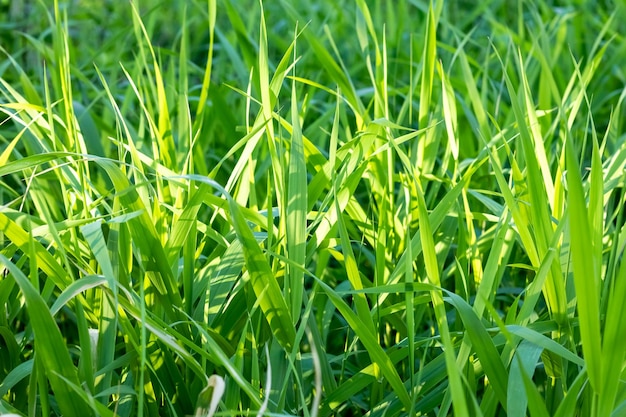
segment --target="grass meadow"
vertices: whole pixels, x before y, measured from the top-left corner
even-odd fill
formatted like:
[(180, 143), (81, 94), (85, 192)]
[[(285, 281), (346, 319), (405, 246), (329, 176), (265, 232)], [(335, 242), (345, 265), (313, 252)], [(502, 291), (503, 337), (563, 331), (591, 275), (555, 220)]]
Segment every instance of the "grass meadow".
[(86, 0), (0, 1), (0, 416), (352, 416), (617, 417), (626, 415), (626, 339), (625, 184), (626, 8), (620, 2), (602, 1), (248, 0)]

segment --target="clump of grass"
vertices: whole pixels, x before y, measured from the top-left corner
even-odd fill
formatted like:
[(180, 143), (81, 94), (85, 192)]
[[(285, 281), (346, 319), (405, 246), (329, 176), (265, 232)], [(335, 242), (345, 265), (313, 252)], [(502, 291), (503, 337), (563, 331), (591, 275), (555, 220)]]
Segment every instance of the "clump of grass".
[(48, 8), (27, 1), (22, 8), (0, 2), (12, 21), (1, 26), (4, 60), (0, 70), (0, 413), (23, 415), (322, 415), (618, 416), (625, 408), (622, 300), (626, 297), (626, 266), (623, 262), (625, 137), (622, 124), (624, 91), (623, 7), (612, 11), (571, 3), (560, 7), (520, 0), (515, 13), (494, 1), (475, 8), (459, 3), (399, 1), (391, 5), (364, 2), (205, 2), (56, 2)]

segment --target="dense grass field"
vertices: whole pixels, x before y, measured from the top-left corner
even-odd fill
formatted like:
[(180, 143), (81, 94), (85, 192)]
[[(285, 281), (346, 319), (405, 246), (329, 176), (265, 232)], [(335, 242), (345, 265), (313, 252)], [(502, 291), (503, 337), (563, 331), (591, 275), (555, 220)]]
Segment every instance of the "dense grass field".
[(626, 113), (626, 8), (609, 1), (484, 1), (360, 0), (0, 1), (0, 414), (27, 416), (452, 416), (626, 416), (626, 262), (621, 260), (625, 245)]

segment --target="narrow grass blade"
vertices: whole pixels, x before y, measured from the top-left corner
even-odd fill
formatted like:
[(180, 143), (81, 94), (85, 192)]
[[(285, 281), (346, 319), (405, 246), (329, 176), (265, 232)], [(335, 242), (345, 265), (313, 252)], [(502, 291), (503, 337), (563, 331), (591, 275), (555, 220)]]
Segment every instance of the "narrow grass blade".
[(38, 242), (33, 240), (28, 233), (2, 212), (0, 210), (0, 230), (4, 233), (6, 237), (21, 249), (27, 255), (36, 259), (37, 264), (60, 289), (66, 288), (71, 283), (64, 269), (50, 253)]
[(589, 216), (585, 201), (581, 176), (572, 143), (568, 141), (566, 150), (569, 219), (574, 280), (576, 291), (576, 298), (583, 352), (591, 386), (596, 393), (601, 394), (602, 384), (602, 357), (600, 337), (599, 286), (599, 278), (595, 274), (594, 258), (588, 256), (588, 245), (592, 240), (589, 222)]
[(286, 214), (287, 214), (286, 233), (288, 258), (299, 267), (294, 267), (288, 264), (287, 269), (286, 287), (291, 307), (291, 315), (295, 320), (301, 313), (304, 288), (304, 276), (303, 269), (306, 259), (306, 218), (308, 197), (307, 188), (307, 172), (302, 134), (300, 123), (296, 92), (295, 80), (292, 86), (291, 108), (292, 118), (292, 130), (291, 149), (289, 159), (289, 165)]
[(134, 189), (118, 167), (106, 160), (96, 161), (106, 170), (118, 193), (122, 205), (131, 211), (141, 213), (128, 221), (132, 236), (143, 237), (134, 241), (140, 249), (146, 271), (153, 271), (155, 274), (148, 274), (154, 285), (161, 294), (167, 295), (173, 305), (181, 305), (180, 295), (174, 282), (174, 277), (161, 242), (149, 213)]
[[(457, 365), (455, 351), (450, 334), (446, 312), (441, 287), (440, 274), (430, 221), (420, 181), (416, 178), (417, 201), (419, 214), (419, 232), (428, 281), (438, 289), (431, 290), (431, 297), (438, 328), (439, 330), (446, 360), (446, 367), (449, 375), (450, 393), (455, 413), (462, 415), (468, 415), (467, 403), (460, 376), (461, 372)], [(489, 366), (494, 357), (492, 356), (486, 365)], [(480, 330), (484, 328), (479, 325)]]
[(250, 278), (250, 283), (257, 297), (260, 306), (274, 335), (283, 348), (289, 352), (294, 348), (295, 330), (292, 318), (277, 281), (267, 260), (235, 201), (229, 199), (233, 226), (242, 245), (247, 268)]
[(608, 415), (614, 408), (622, 382), (623, 368), (624, 360), (626, 356), (626, 345), (623, 338), (626, 333), (626, 310), (624, 307), (624, 301), (626, 298), (626, 261), (622, 260), (620, 268), (615, 280), (613, 290), (610, 294), (607, 308), (602, 347), (602, 389), (599, 399), (599, 415)]
[(501, 360), (500, 355), (487, 331), (472, 308), (459, 296), (447, 291), (447, 297), (449, 301), (457, 310), (463, 322), (465, 330), (469, 336), (473, 347), (475, 350), (491, 386), (495, 392), (501, 404), (505, 407), (507, 403), (507, 392), (508, 380), (507, 373)]
[(213, 54), (215, 35), (215, 27), (217, 12), (217, 0), (207, 0), (208, 12), (208, 24), (209, 42), (207, 54), (207, 62), (205, 67), (201, 90), (196, 113), (196, 121), (203, 121), (203, 115), (210, 85), (213, 60)]
[(371, 333), (368, 326), (329, 286), (321, 281), (318, 282), (320, 286), (357, 335), (365, 347), (373, 363), (380, 367), (381, 372), (392, 388), (402, 403), (406, 410), (410, 410), (412, 406), (412, 401), (405, 388), (392, 361), (383, 349), (379, 344), (374, 334)]
[(551, 415), (548, 411), (543, 398), (539, 392), (536, 386), (528, 375), (522, 367), (521, 370), (521, 375), (523, 379), (526, 391), (526, 395), (528, 399), (528, 406), (530, 413), (530, 417), (548, 417)]
[(76, 386), (80, 385), (76, 369), (73, 364), (63, 337), (52, 316), (45, 302), (26, 276), (8, 259), (0, 254), (0, 260), (10, 272), (22, 291), (26, 304), (35, 336), (35, 341), (37, 352), (45, 367), (47, 377), (53, 390), (62, 413), (68, 416), (88, 416), (93, 415), (89, 407), (73, 393), (71, 389), (63, 379), (67, 380)]
[[(536, 115), (529, 115), (530, 110), (534, 112), (533, 105), (528, 89), (525, 71), (522, 64), (522, 59), (519, 55), (520, 75), (525, 82), (517, 93), (509, 76), (505, 73), (504, 77), (511, 100), (512, 107), (519, 129), (526, 170), (527, 191), (530, 205), (528, 220), (533, 226), (534, 245), (539, 258), (543, 258), (547, 252), (553, 233), (553, 227), (551, 222), (549, 202), (553, 194), (553, 183), (550, 178), (545, 178), (542, 169), (547, 170), (545, 152), (538, 152), (537, 147), (543, 145), (536, 126), (533, 130), (528, 126), (528, 122), (536, 124)], [(551, 313), (556, 321), (561, 325), (565, 325), (567, 309), (567, 299), (559, 265), (554, 261), (544, 288), (544, 294)], [(552, 194), (547, 195), (546, 182), (549, 190)], [(533, 138), (532, 132), (536, 134)], [(534, 262), (535, 267), (539, 266)]]

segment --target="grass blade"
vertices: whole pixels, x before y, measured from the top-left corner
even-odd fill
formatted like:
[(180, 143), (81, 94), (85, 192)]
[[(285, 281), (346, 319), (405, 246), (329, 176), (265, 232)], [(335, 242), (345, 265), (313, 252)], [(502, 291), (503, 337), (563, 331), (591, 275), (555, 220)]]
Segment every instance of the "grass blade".
[(583, 352), (591, 386), (596, 393), (601, 394), (602, 384), (602, 355), (600, 337), (599, 287), (598, 283), (599, 279), (595, 274), (594, 258), (588, 256), (587, 243), (592, 241), (588, 212), (585, 201), (581, 176), (572, 143), (568, 141), (568, 147), (566, 152), (569, 219), (574, 280), (577, 297), (576, 296)]
[(0, 260), (10, 272), (22, 291), (29, 314), (35, 337), (37, 353), (44, 366), (46, 376), (57, 399), (59, 407), (63, 415), (80, 417), (93, 415), (90, 409), (82, 400), (78, 399), (64, 379), (77, 386), (80, 385), (76, 369), (73, 364), (62, 335), (54, 320), (46, 303), (24, 274), (7, 258), (0, 254)]

